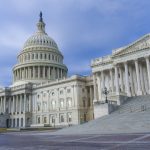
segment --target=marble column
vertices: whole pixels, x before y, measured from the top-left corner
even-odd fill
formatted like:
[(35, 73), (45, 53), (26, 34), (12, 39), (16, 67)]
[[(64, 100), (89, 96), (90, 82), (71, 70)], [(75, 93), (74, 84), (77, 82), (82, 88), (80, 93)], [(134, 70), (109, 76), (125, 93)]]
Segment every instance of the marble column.
[(145, 60), (146, 60), (146, 64), (148, 77), (148, 83), (149, 87), (148, 85), (149, 89), (149, 95), (150, 93), (150, 66), (149, 57), (146, 57)]
[(97, 100), (96, 85), (96, 73), (94, 73), (93, 76), (93, 82), (94, 86), (93, 84), (94, 88), (94, 98), (93, 102), (96, 102)]
[(15, 111), (15, 96), (13, 94), (13, 106), (12, 113), (16, 112)]
[(4, 113), (6, 113), (6, 96), (4, 96), (4, 102), (3, 106), (4, 110)]
[(34, 65), (32, 69), (33, 73), (33, 77), (31, 78), (35, 79), (35, 67)]
[(59, 79), (59, 68), (57, 68), (57, 79)]
[(40, 68), (42, 67), (38, 66), (38, 79), (42, 78), (41, 77), (41, 69)]
[(146, 90), (144, 84), (143, 70), (142, 64), (139, 64), (140, 76), (141, 86), (141, 90), (144, 95), (146, 94)]
[(41, 67), (43, 68), (43, 77), (45, 80), (45, 66)]
[(115, 81), (116, 91), (116, 95), (119, 95), (119, 86), (118, 73), (118, 69), (116, 65), (115, 66)]
[(51, 69), (52, 68), (48, 67), (48, 79), (51, 79)]
[(120, 84), (121, 92), (124, 92), (124, 88), (123, 75), (123, 71), (121, 67), (119, 68), (120, 80)]
[(133, 70), (132, 66), (129, 66), (130, 77), (131, 87), (131, 96), (135, 96), (135, 91), (133, 79)]
[(113, 71), (114, 70), (110, 69), (110, 75), (111, 87), (111, 91), (113, 94), (114, 90), (114, 84), (113, 75)]
[(101, 90), (102, 92), (101, 87), (101, 78), (99, 73), (96, 73), (97, 78), (98, 92), (98, 99), (99, 101), (102, 100), (102, 95)]
[(26, 94), (24, 94), (24, 114), (26, 111)]
[(127, 96), (129, 96), (130, 98), (131, 94), (129, 84), (129, 79), (128, 70), (128, 66), (127, 62), (124, 62), (125, 74), (125, 82), (126, 92)]
[(90, 86), (90, 98), (91, 108), (93, 105), (93, 93), (92, 86)]
[(16, 115), (18, 111), (18, 95), (16, 95)]
[(21, 115), (22, 109), (22, 93), (20, 96), (20, 111), (19, 109)]
[(141, 86), (140, 80), (139, 69), (138, 60), (133, 61), (135, 62), (136, 75), (137, 83), (137, 95), (142, 95)]

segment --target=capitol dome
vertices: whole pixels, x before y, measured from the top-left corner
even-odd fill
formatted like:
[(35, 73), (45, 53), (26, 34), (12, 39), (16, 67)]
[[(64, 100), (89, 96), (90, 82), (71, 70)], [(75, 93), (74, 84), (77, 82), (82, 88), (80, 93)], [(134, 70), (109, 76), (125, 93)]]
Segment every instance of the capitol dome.
[(40, 13), (40, 18), (38, 23), (37, 24), (37, 30), (32, 36), (27, 39), (20, 54), (19, 54), (17, 58), (18, 60), (18, 64), (14, 66), (13, 70), (14, 78), (14, 83), (23, 82), (21, 81), (28, 82), (32, 82), (37, 83), (45, 81), (49, 81), (63, 78), (67, 76), (67, 71), (68, 71), (67, 67), (63, 63), (63, 56), (58, 47), (55, 41), (50, 37), (48, 35), (45, 31), (45, 24), (42, 17), (42, 13)]

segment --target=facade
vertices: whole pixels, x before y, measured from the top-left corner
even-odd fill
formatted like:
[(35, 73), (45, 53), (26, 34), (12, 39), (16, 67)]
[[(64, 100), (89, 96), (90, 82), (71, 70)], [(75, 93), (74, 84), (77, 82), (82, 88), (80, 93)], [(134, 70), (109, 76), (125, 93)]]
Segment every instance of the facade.
[(123, 104), (125, 100), (129, 97), (143, 95), (150, 94), (150, 64), (149, 60), (150, 52), (150, 34), (147, 34), (136, 41), (124, 47), (122, 47), (113, 51), (112, 50), (112, 55), (110, 55), (92, 60), (91, 64), (93, 76), (94, 90), (94, 104), (96, 109), (94, 110), (97, 115), (96, 116), (98, 117), (102, 115), (104, 115), (97, 111), (101, 109), (102, 109), (100, 103), (104, 101), (105, 99), (103, 92), (102, 94), (102, 89), (107, 88), (109, 92), (108, 98), (110, 102), (114, 104), (119, 105)]
[[(149, 60), (150, 52), (150, 33), (144, 36), (138, 40), (124, 47), (112, 51), (112, 54), (107, 56), (95, 59), (91, 61), (92, 75), (86, 77), (74, 75), (70, 77), (67, 77), (68, 70), (66, 65), (62, 63), (64, 58), (55, 41), (46, 34), (45, 29), (45, 24), (42, 17), (42, 13), (40, 13), (40, 18), (37, 24), (37, 32), (30, 37), (25, 43), (21, 52), (17, 57), (18, 63), (13, 68), (13, 84), (8, 87), (0, 88), (0, 127), (9, 127), (16, 128), (52, 126), (65, 126), (79, 124), (83, 123), (110, 113), (125, 102), (128, 97), (150, 94), (150, 64)], [(108, 92), (108, 103), (105, 102), (104, 88), (107, 88)]]
[(25, 43), (21, 52), (17, 58), (18, 62), (13, 68), (13, 83), (11, 86), (0, 89), (0, 127), (22, 128), (29, 127), (58, 126), (62, 126), (78, 124), (88, 121), (93, 119), (93, 92), (92, 77), (84, 77), (75, 75), (71, 77), (67, 77), (67, 72), (68, 70), (65, 64), (63, 64), (63, 56), (58, 47), (56, 43), (53, 39), (49, 37), (45, 31), (45, 24), (42, 17), (42, 13), (40, 13), (40, 18), (37, 24), (37, 30)]

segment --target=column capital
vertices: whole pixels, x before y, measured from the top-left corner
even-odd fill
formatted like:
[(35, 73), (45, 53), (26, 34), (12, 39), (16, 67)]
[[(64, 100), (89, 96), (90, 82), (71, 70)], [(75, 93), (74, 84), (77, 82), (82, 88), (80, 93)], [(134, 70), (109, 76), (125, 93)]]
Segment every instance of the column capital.
[(138, 62), (138, 58), (136, 58), (135, 57), (134, 62)]

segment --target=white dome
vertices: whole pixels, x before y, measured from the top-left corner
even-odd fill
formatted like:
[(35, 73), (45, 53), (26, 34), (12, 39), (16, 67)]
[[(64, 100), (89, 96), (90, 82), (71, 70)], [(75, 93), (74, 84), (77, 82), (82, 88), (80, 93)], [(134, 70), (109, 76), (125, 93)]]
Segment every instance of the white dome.
[(54, 49), (58, 50), (58, 47), (55, 41), (44, 32), (36, 32), (36, 33), (32, 35), (32, 36), (28, 38), (24, 45), (23, 49), (25, 49), (31, 47), (38, 46), (36, 47), (40, 46), (44, 46)]
[(16, 85), (21, 84), (25, 82), (39, 83), (49, 81), (53, 81), (57, 79), (61, 79), (67, 76), (67, 72), (68, 70), (66, 66), (63, 62), (63, 56), (61, 52), (60, 52), (56, 43), (52, 38), (48, 36), (48, 35), (45, 31), (45, 23), (43, 22), (42, 13), (40, 13), (40, 18), (38, 23), (37, 24), (37, 30), (33, 35), (29, 37), (25, 43), (21, 52), (18, 56), (18, 63), (14, 66), (13, 70), (14, 78), (14, 84)]

